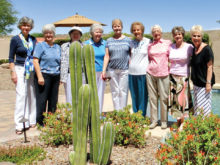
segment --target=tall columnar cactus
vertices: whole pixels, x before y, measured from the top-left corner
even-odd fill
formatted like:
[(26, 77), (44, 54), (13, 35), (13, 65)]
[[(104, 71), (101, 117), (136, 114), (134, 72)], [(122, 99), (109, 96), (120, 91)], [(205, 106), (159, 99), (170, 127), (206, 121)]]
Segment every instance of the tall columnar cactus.
[(74, 148), (76, 148), (77, 136), (78, 132), (77, 127), (78, 129), (78, 117), (77, 119), (78, 114), (77, 107), (78, 103), (78, 99), (79, 89), (82, 85), (82, 66), (83, 62), (82, 55), (82, 48), (80, 43), (78, 42), (73, 42), (70, 47), (69, 52), (70, 56), (69, 57), (69, 63), (71, 70), (70, 75), (71, 73), (71, 84), (72, 102), (72, 113), (73, 111), (72, 121), (74, 126), (73, 127), (73, 140)]
[(76, 151), (71, 153), (70, 160), (71, 164), (81, 165), (86, 164), (87, 156), (87, 129), (89, 112), (90, 104), (90, 87), (87, 83), (86, 85), (82, 85), (79, 90), (78, 105), (77, 110), (78, 112), (77, 117), (78, 121), (77, 130), (77, 142), (75, 150)]
[[(82, 129), (79, 125), (82, 120), (76, 117), (80, 113), (79, 110), (80, 103), (76, 101), (78, 97), (79, 86), (82, 85), (82, 69), (85, 73), (86, 83), (90, 84), (91, 90), (91, 97), (90, 112), (88, 111), (90, 131), (90, 157), (92, 162), (97, 164), (101, 164), (103, 165), (108, 163), (111, 153), (113, 143), (114, 139), (114, 131), (112, 123), (107, 123), (104, 125), (102, 139), (100, 135), (100, 122), (99, 105), (99, 101), (97, 91), (96, 81), (95, 64), (94, 51), (91, 45), (86, 45), (81, 49), (80, 43), (74, 42), (70, 47), (70, 63), (71, 83), (72, 95), (73, 125), (73, 131), (74, 151), (76, 152), (71, 152), (70, 156), (70, 160), (71, 164), (79, 165), (85, 164), (85, 157), (81, 155), (82, 151), (78, 149), (82, 142), (78, 142), (80, 137), (80, 133), (79, 129)], [(84, 159), (79, 164), (79, 159)], [(83, 141), (88, 138), (83, 137)], [(83, 133), (83, 135), (87, 135), (87, 133)], [(87, 132), (87, 129), (82, 131)], [(81, 115), (81, 117), (86, 117)], [(83, 65), (83, 70), (82, 68)]]

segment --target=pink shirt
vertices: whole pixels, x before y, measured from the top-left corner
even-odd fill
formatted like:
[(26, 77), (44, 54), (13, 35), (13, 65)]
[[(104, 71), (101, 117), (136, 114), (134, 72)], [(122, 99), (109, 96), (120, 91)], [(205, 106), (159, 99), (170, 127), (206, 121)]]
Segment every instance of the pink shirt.
[(162, 77), (167, 76), (169, 75), (168, 64), (168, 60), (170, 48), (171, 42), (172, 41), (168, 40), (161, 39), (158, 41), (153, 41), (153, 42), (149, 44), (148, 49), (149, 62), (147, 70), (147, 72), (153, 76), (158, 77)]
[(172, 44), (171, 46), (169, 60), (171, 64), (170, 67), (170, 74), (174, 74), (175, 75), (188, 77), (189, 75), (189, 66), (190, 58), (193, 52), (193, 46), (191, 44), (185, 43), (184, 44), (182, 47), (178, 48), (176, 48), (176, 44)]

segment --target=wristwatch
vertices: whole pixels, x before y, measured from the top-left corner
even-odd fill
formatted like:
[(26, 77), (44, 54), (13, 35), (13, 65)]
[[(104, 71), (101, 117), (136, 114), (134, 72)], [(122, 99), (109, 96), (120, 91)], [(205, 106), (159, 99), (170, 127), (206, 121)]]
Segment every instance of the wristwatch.
[(207, 84), (211, 84), (211, 81), (209, 80), (206, 81)]

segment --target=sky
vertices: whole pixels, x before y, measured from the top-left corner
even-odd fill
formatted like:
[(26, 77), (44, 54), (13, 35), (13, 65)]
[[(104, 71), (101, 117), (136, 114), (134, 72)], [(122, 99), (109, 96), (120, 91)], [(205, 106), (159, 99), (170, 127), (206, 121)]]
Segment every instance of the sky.
[[(123, 33), (130, 33), (130, 26), (135, 20), (143, 23), (145, 27), (145, 33), (150, 33), (151, 26), (158, 24), (163, 28), (163, 32), (170, 32), (174, 26), (183, 26), (186, 31), (189, 31), (192, 26), (197, 24), (202, 25), (204, 30), (211, 30), (220, 29), (220, 23), (215, 22), (220, 19), (220, 0), (145, 0), (11, 0), (15, 10), (18, 12), (17, 16), (19, 19), (23, 16), (27, 16), (33, 19), (35, 24), (31, 32), (31, 33), (40, 32), (45, 24), (52, 23), (73, 15), (78, 14), (97, 21), (98, 21), (108, 25), (104, 27), (104, 33), (108, 33), (112, 31), (111, 24), (112, 20), (119, 17), (123, 23)], [(56, 27), (56, 34), (67, 34), (70, 28), (60, 27)], [(20, 31), (15, 24), (12, 34), (13, 35), (17, 35)], [(89, 27), (83, 28), (83, 32), (89, 32)]]

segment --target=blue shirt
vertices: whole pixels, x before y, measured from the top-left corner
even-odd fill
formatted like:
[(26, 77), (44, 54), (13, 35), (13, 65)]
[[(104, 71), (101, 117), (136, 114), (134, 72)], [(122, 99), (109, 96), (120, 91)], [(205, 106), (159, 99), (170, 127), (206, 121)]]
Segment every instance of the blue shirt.
[[(15, 64), (16, 65), (24, 66), (24, 63), (27, 56), (27, 50), (24, 46), (22, 41), (18, 35), (17, 35), (13, 37), (12, 38), (10, 43), (9, 58), (9, 63), (14, 63), (15, 58), (16, 59)], [(30, 36), (33, 42), (33, 50), (34, 50), (35, 49), (36, 41), (35, 37), (31, 36)], [(32, 50), (32, 55), (33, 53), (33, 52)]]
[(129, 59), (130, 52), (131, 48), (131, 39), (127, 37), (124, 38), (119, 40), (115, 39), (112, 37), (108, 39), (106, 44), (106, 48), (108, 48), (109, 52), (109, 57), (108, 69), (115, 69), (126, 70), (128, 69)]
[(84, 44), (88, 44), (92, 45), (93, 49), (94, 49), (95, 59), (95, 66), (96, 72), (101, 72), (103, 68), (103, 64), (105, 53), (106, 41), (101, 39), (100, 42), (97, 43), (93, 41), (92, 37), (91, 39), (88, 40), (84, 42)]
[(55, 74), (60, 74), (60, 65), (61, 49), (59, 45), (55, 44), (52, 46), (48, 45), (46, 42), (42, 42), (37, 44), (33, 55), (34, 57), (39, 59), (39, 62), (41, 70), (42, 73)]

